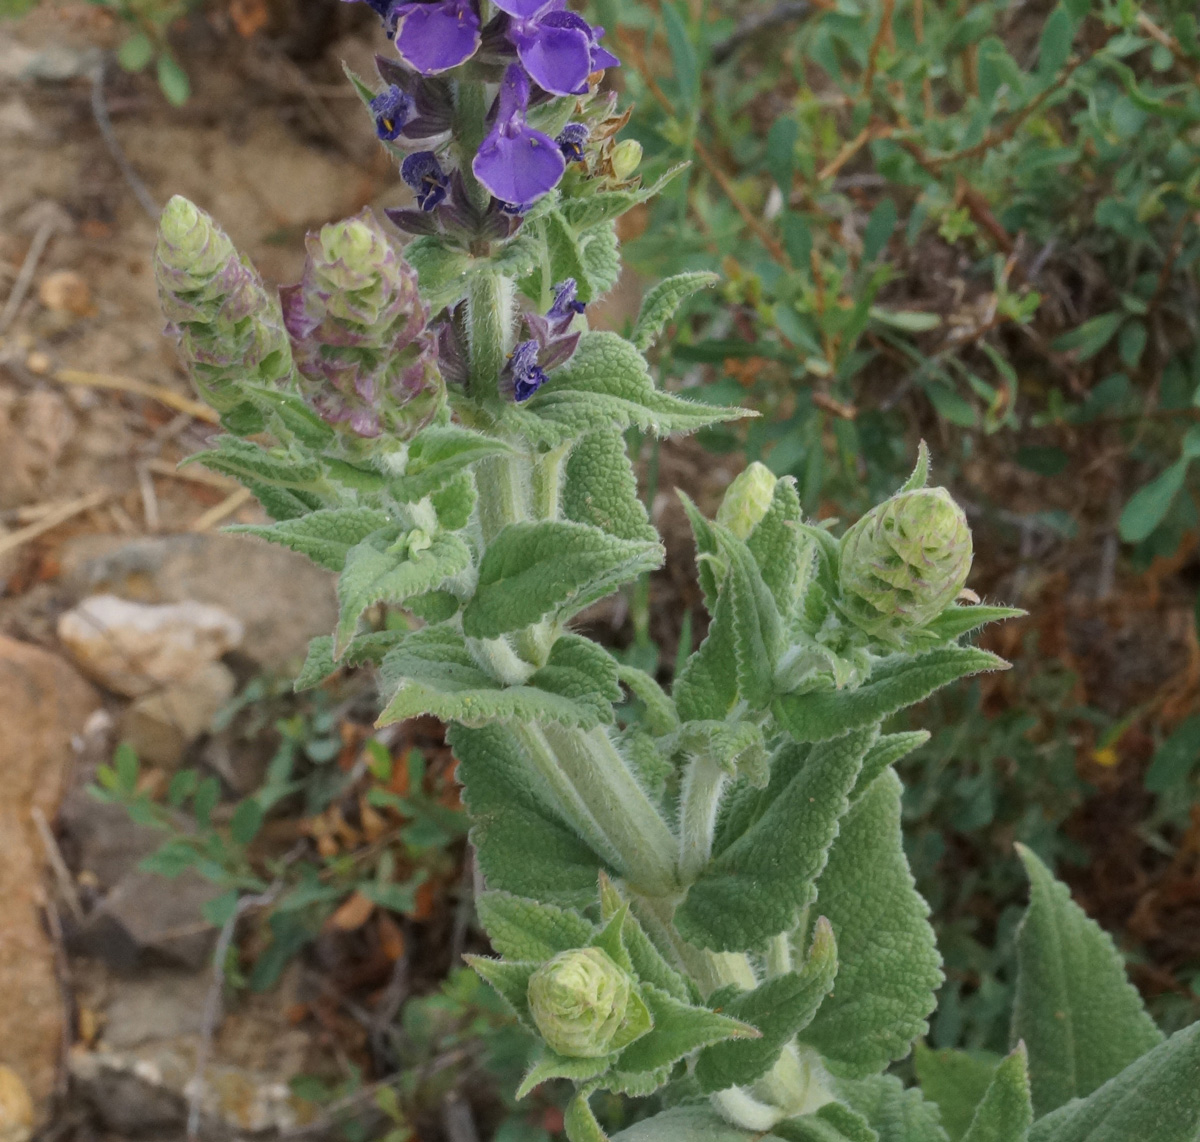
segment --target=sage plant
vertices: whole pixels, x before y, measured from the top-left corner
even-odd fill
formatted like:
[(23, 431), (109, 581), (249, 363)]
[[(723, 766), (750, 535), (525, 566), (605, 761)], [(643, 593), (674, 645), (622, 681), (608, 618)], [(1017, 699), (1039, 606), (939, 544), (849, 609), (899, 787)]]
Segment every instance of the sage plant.
[[(660, 564), (665, 554), (639, 498), (623, 432), (675, 434), (746, 414), (659, 390), (643, 357), (688, 295), (713, 283), (709, 273), (680, 274), (650, 289), (629, 337), (588, 329), (588, 307), (615, 284), (620, 267), (614, 220), (656, 192), (638, 179), (639, 148), (616, 137), (624, 120), (598, 82), (616, 63), (597, 29), (556, 0), (370, 0), (396, 50), (377, 59), (378, 80), (349, 76), (413, 200), (377, 217), (369, 210), (310, 234), (301, 282), (273, 293), (203, 210), (176, 197), (162, 215), (156, 266), (163, 304), (201, 395), (218, 410), (226, 433), (194, 459), (244, 482), (275, 522), (234, 529), (299, 551), (338, 574), (338, 627), (313, 643), (297, 687), (314, 687), (343, 666), (378, 666), (384, 725), (427, 713), (448, 722), (485, 889), (477, 909), (498, 956), (471, 961), (542, 1045), (519, 1094), (553, 1078), (575, 1084), (565, 1123), (571, 1142), (605, 1138), (589, 1100), (598, 1090), (654, 1099), (650, 1112), (616, 1136), (626, 1142), (945, 1142), (1021, 1142), (1195, 1139), (1200, 1041), (1193, 1027), (1164, 1042), (1126, 979), (1114, 946), (1028, 852), (1034, 900), (1022, 930), (1013, 1053), (997, 1066), (967, 1055), (926, 1057), (921, 1077), (939, 1079), (936, 1102), (887, 1073), (925, 1031), (942, 976), (934, 936), (901, 847), (901, 784), (892, 767), (928, 735), (884, 730), (886, 719), (946, 684), (1004, 663), (965, 641), (972, 630), (1016, 612), (979, 604), (965, 588), (973, 554), (966, 517), (944, 489), (929, 487), (925, 448), (908, 483), (842, 534), (804, 516), (795, 481), (752, 463), (709, 520), (686, 498), (710, 628), (669, 689), (570, 628), (585, 607)], [(408, 611), (405, 629), (372, 629), (382, 603)], [(613, 705), (632, 699), (640, 715), (619, 728)]]

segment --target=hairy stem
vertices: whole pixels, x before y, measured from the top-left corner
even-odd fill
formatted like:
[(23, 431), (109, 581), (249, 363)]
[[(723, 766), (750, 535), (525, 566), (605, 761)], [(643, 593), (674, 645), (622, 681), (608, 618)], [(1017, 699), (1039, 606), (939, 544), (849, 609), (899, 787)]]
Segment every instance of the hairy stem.
[(710, 859), (721, 796), (728, 779), (728, 774), (701, 753), (691, 759), (685, 774), (680, 795), (680, 846), (679, 869), (680, 878), (685, 885), (694, 882)]

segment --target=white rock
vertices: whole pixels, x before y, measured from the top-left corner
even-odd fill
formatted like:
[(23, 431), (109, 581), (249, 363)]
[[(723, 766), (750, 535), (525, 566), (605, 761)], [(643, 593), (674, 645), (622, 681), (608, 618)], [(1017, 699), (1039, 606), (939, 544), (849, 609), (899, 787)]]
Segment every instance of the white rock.
[(200, 669), (240, 645), (244, 636), (244, 625), (225, 609), (192, 601), (155, 605), (132, 602), (110, 595), (93, 595), (59, 618), (58, 636), (83, 671), (109, 689), (132, 698), (178, 683), (195, 675)]

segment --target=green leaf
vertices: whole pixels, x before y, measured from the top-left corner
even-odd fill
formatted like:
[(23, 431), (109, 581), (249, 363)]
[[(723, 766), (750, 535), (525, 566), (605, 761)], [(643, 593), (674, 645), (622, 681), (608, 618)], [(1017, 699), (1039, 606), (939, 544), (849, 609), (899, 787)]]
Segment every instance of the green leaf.
[(952, 1142), (959, 1142), (969, 1127), (1000, 1060), (1000, 1056), (984, 1052), (970, 1052), (952, 1049), (933, 1050), (918, 1042), (914, 1052), (915, 1071), (924, 1095), (938, 1105), (942, 1124)]
[(1045, 87), (1052, 83), (1069, 58), (1074, 32), (1073, 24), (1070, 15), (1063, 7), (1057, 7), (1051, 13), (1044, 26), (1040, 40), (1037, 70), (1037, 79), (1040, 86)]
[(489, 456), (510, 454), (513, 450), (501, 441), (490, 438), (476, 432), (454, 426), (432, 426), (423, 430), (410, 444), (403, 475), (389, 481), (388, 490), (398, 502), (414, 502), (435, 492), (468, 467)]
[(916, 656), (896, 655), (877, 666), (868, 682), (856, 690), (839, 692), (824, 691), (784, 696), (776, 699), (772, 707), (780, 724), (796, 741), (824, 741), (853, 728), (875, 724), (899, 710), (916, 703), (943, 686), (971, 674), (1008, 668), (1008, 664), (994, 654), (976, 648), (953, 646), (933, 650)]
[(1162, 1041), (1162, 1035), (1145, 1011), (1139, 995), (1127, 979), (1123, 961), (1111, 938), (1073, 902), (1067, 889), (1028, 848), (1016, 846), (1031, 881), (1031, 902), (1017, 934), (1018, 973), (1012, 1030), (1014, 1040), (1023, 1040), (1029, 1053), (1035, 1111), (1039, 1118), (1074, 1098), (1085, 1097)]
[(811, 1021), (820, 1005), (832, 988), (837, 970), (837, 948), (832, 930), (825, 918), (818, 918), (809, 954), (802, 968), (771, 979), (754, 989), (725, 1000), (720, 1006), (723, 1013), (757, 1026), (763, 1038), (753, 1041), (728, 1041), (708, 1047), (698, 1058), (695, 1073), (702, 1090), (708, 1092), (722, 1090), (734, 1085), (748, 1085), (767, 1073), (778, 1059), (786, 1044)]
[(937, 1106), (923, 1099), (920, 1090), (914, 1088), (906, 1090), (895, 1076), (885, 1075), (858, 1081), (844, 1081), (838, 1084), (837, 1093), (856, 1110), (863, 1115), (878, 1134), (880, 1142), (947, 1142), (947, 1137), (939, 1122)]
[(638, 495), (636, 479), (623, 436), (613, 428), (587, 433), (578, 441), (567, 460), (561, 505), (567, 519), (596, 527), (620, 539), (657, 543), (658, 536)]
[(536, 1031), (528, 1004), (528, 987), (530, 978), (540, 965), (536, 963), (494, 959), (473, 955), (464, 955), (464, 960), (484, 981), (491, 985), (526, 1027)]
[(283, 455), (281, 449), (268, 450), (256, 444), (231, 436), (220, 436), (214, 441), (215, 447), (192, 455), (180, 463), (179, 467), (194, 463), (199, 463), (215, 472), (231, 476), (248, 485), (252, 482), (271, 486), (305, 488), (316, 484), (321, 478), (321, 468), (315, 461)]
[(333, 638), (329, 636), (318, 636), (310, 640), (306, 660), (292, 686), (297, 693), (318, 686), (344, 666), (352, 667), (381, 662), (388, 651), (406, 636), (407, 632), (402, 630), (386, 630), (360, 635), (353, 639), (339, 661), (335, 661), (333, 655)]
[(1195, 1142), (1200, 1128), (1200, 1025), (1200, 1021), (1178, 1032), (1112, 1078), (1085, 1099), (1071, 1102), (1035, 1122), (1030, 1132), (1029, 1142)]
[(612, 1142), (775, 1142), (776, 1136), (743, 1130), (729, 1124), (706, 1105), (688, 1105), (674, 1108), (638, 1123), (613, 1136)]
[(191, 91), (190, 83), (187, 74), (173, 57), (165, 52), (157, 57), (157, 78), (159, 86), (169, 103), (176, 107), (182, 106), (188, 101)]
[(776, 604), (779, 614), (786, 620), (792, 616), (810, 576), (815, 554), (810, 540), (799, 529), (802, 513), (795, 477), (784, 476), (776, 484), (768, 511), (752, 531), (746, 543)]
[(376, 724), (385, 725), (423, 714), (470, 726), (481, 726), (494, 721), (543, 722), (552, 721), (588, 729), (612, 719), (611, 702), (620, 696), (615, 664), (601, 648), (578, 636), (564, 636), (555, 643), (546, 666), (533, 674), (525, 685), (503, 686), (475, 662), (461, 634), (442, 625), (412, 632), (382, 660), (381, 689), (389, 698)]
[(264, 810), (257, 800), (250, 798), (240, 802), (235, 810), (230, 823), (231, 839), (238, 845), (248, 845), (258, 833), (262, 826), (264, 818)]
[(580, 1092), (569, 1102), (564, 1115), (564, 1126), (569, 1142), (609, 1142), (608, 1136), (604, 1132), (591, 1109), (586, 1092)]
[(648, 673), (632, 666), (621, 664), (617, 667), (619, 680), (645, 706), (644, 721), (646, 727), (652, 734), (659, 735), (668, 734), (679, 727), (679, 718), (672, 700)]
[(538, 962), (548, 960), (558, 953), (589, 945), (595, 933), (595, 927), (577, 912), (504, 892), (490, 891), (479, 896), (476, 904), (480, 921), (496, 951), (508, 959)]
[(281, 521), (271, 525), (234, 525), (227, 528), (229, 532), (251, 535), (290, 548), (307, 556), (318, 565), (340, 572), (343, 568), (350, 549), (390, 523), (386, 512), (369, 508), (331, 508), (312, 512), (298, 518)]
[(1115, 335), (1126, 316), (1123, 312), (1117, 311), (1095, 317), (1073, 330), (1057, 338), (1053, 343), (1054, 350), (1058, 352), (1076, 350), (1076, 359), (1082, 362), (1087, 360), (1099, 353)]
[(926, 743), (931, 735), (926, 729), (892, 734), (882, 735), (867, 753), (851, 796), (852, 801), (866, 790), (880, 774), (913, 751)]
[(990, 623), (1024, 616), (1027, 612), (1019, 608), (977, 604), (971, 605), (952, 604), (922, 629), (938, 639), (950, 641)]
[(746, 545), (724, 529), (715, 525), (728, 565), (728, 572), (721, 590), (729, 593), (733, 615), (733, 636), (739, 693), (754, 711), (764, 709), (773, 699), (775, 670), (783, 645), (783, 628), (775, 601)]
[(480, 564), (476, 593), (463, 612), (463, 629), (472, 638), (495, 638), (533, 623), (550, 614), (559, 621), (615, 590), (620, 584), (660, 565), (664, 551), (659, 544), (619, 539), (589, 525), (562, 521), (509, 523), (488, 548)]
[[(642, 982), (654, 985), (680, 1001), (686, 1001), (692, 998), (688, 983), (682, 975), (669, 965), (633, 914), (627, 912), (622, 929), (622, 937), (633, 971)], [(609, 921), (626, 903), (616, 885), (605, 874), (600, 875), (600, 894), (602, 918)]]
[(913, 1040), (927, 1031), (926, 1019), (936, 1006), (935, 992), (942, 980), (941, 962), (927, 917), (929, 908), (917, 892), (903, 849), (901, 830), (901, 783), (894, 773), (886, 770), (855, 803), (845, 817), (817, 886), (816, 907), (830, 922), (838, 943), (838, 974), (835, 989), (799, 1038), (817, 1049), (839, 1073), (858, 1077), (875, 1073), (908, 1054)]
[(692, 294), (702, 289), (711, 288), (719, 280), (718, 275), (710, 272), (693, 272), (678, 274), (659, 282), (646, 293), (631, 336), (632, 344), (643, 353), (653, 345), (682, 302)]
[[(676, 916), (676, 928), (690, 942), (720, 951), (742, 950), (795, 927), (802, 910), (816, 898), (816, 881), (824, 866), (865, 753), (875, 740), (876, 732), (872, 726), (815, 747), (799, 771), (788, 772), (786, 785), (754, 823), (715, 857), (690, 889)], [(772, 785), (783, 776), (773, 774)]]
[(538, 1086), (549, 1080), (561, 1078), (570, 1080), (576, 1083), (584, 1083), (599, 1076), (611, 1066), (615, 1057), (611, 1055), (598, 1058), (569, 1058), (557, 1054), (544, 1047), (541, 1053), (523, 1079), (515, 1093), (516, 1100), (522, 1100)]
[(417, 273), (420, 294), (433, 312), (457, 302), (466, 292), (471, 259), (464, 252), (448, 245), (440, 235), (417, 236), (404, 247), (404, 257)]
[(679, 715), (685, 722), (703, 720), (723, 720), (736, 704), (738, 693), (735, 660), (734, 624), (732, 600), (728, 591), (718, 597), (707, 635), (698, 650), (689, 658), (673, 684), (672, 693)]
[(1144, 785), (1148, 792), (1159, 794), (1167, 793), (1187, 781), (1200, 759), (1200, 716), (1194, 715), (1182, 722), (1156, 750), (1144, 777)]
[(842, 1103), (832, 1102), (809, 1114), (777, 1124), (772, 1130), (787, 1142), (878, 1142), (879, 1135), (861, 1114)]
[(121, 44), (117, 54), (118, 63), (125, 71), (136, 73), (145, 69), (153, 59), (154, 47), (148, 36), (141, 32), (135, 32), (126, 38)]
[(681, 489), (675, 489), (688, 518), (696, 546), (696, 558), (699, 582), (704, 595), (705, 606), (711, 615), (715, 615), (718, 593), (718, 585), (724, 574), (720, 545), (714, 523), (706, 518), (690, 498)]
[(1033, 1119), (1026, 1051), (1023, 1044), (1019, 1044), (996, 1069), (962, 1142), (1026, 1142)]
[(480, 869), (489, 887), (545, 902), (584, 908), (594, 903), (602, 861), (563, 819), (552, 790), (525, 759), (515, 735), (499, 725), (476, 729), (457, 725), (451, 727), (447, 737), (459, 762), (458, 775), (464, 786), (464, 798), (472, 818), (471, 839), (477, 851)]
[(397, 538), (395, 528), (385, 528), (360, 542), (348, 551), (344, 569), (338, 579), (339, 619), (334, 642), (334, 659), (340, 659), (349, 646), (361, 615), (368, 607), (380, 602), (398, 603), (438, 588), (443, 582), (466, 569), (471, 563), (470, 551), (458, 536), (443, 534), (435, 535), (427, 548), (406, 553), (396, 550)]
[(580, 235), (580, 246), (583, 262), (584, 274), (580, 282), (580, 297), (590, 302), (596, 301), (614, 287), (619, 279), (621, 271), (620, 247), (614, 223), (610, 223), (591, 229)]
[(753, 1027), (738, 1019), (714, 1012), (705, 1007), (692, 1006), (651, 985), (644, 984), (642, 990), (653, 1019), (652, 1029), (635, 1041), (622, 1052), (616, 1066), (619, 1071), (633, 1073), (658, 1071), (701, 1048), (727, 1039), (758, 1038), (759, 1032)]
[(662, 436), (673, 432), (690, 432), (711, 424), (754, 414), (745, 409), (704, 405), (656, 390), (645, 362), (636, 347), (613, 332), (585, 332), (572, 359), (551, 373), (550, 378), (524, 407), (579, 434), (599, 428), (606, 419), (615, 428), (625, 429), (633, 425)]
[(1184, 482), (1190, 461), (1185, 455), (1136, 492), (1130, 499), (1123, 510), (1119, 522), (1119, 535), (1125, 542), (1139, 543), (1149, 537), (1167, 515)]

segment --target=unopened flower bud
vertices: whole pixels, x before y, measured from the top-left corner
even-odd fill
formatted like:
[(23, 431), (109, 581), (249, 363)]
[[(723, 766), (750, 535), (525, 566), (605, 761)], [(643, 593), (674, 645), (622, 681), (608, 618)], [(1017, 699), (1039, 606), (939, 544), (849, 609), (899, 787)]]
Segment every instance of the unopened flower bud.
[(901, 492), (871, 511), (848, 530), (841, 544), (840, 584), (843, 610), (862, 630), (895, 644), (906, 632), (926, 625), (954, 601), (965, 583), (972, 562), (972, 538), (965, 515), (944, 488), (923, 488)]
[(243, 385), (248, 382), (276, 384), (291, 374), (291, 354), (277, 302), (268, 293), (253, 268), (240, 257), (232, 242), (206, 213), (178, 194), (169, 201), (161, 216), (154, 264), (160, 300), (200, 394), (216, 411), (225, 413), (244, 401)]
[(766, 514), (770, 506), (778, 478), (762, 463), (755, 461), (736, 477), (727, 490), (716, 516), (716, 522), (726, 527), (741, 539), (746, 539)]
[(590, 947), (564, 952), (549, 960), (533, 973), (528, 984), (528, 999), (533, 1020), (549, 1047), (562, 1056), (586, 1058), (605, 1056), (611, 1051), (630, 1004), (631, 979), (602, 949)]
[(375, 437), (386, 431), (407, 438), (428, 422), (440, 407), (445, 390), (437, 364), (436, 337), (426, 326), (428, 312), (418, 294), (416, 273), (404, 260), (399, 249), (368, 209), (349, 219), (328, 225), (307, 238), (308, 255), (301, 283), (281, 290), (285, 324), (291, 337), (302, 390), (315, 409), (331, 424), (346, 424), (359, 437)]
[(626, 139), (617, 144), (613, 149), (611, 155), (611, 162), (614, 176), (619, 180), (623, 181), (631, 178), (639, 168), (643, 155), (643, 149), (640, 143), (632, 139)]

